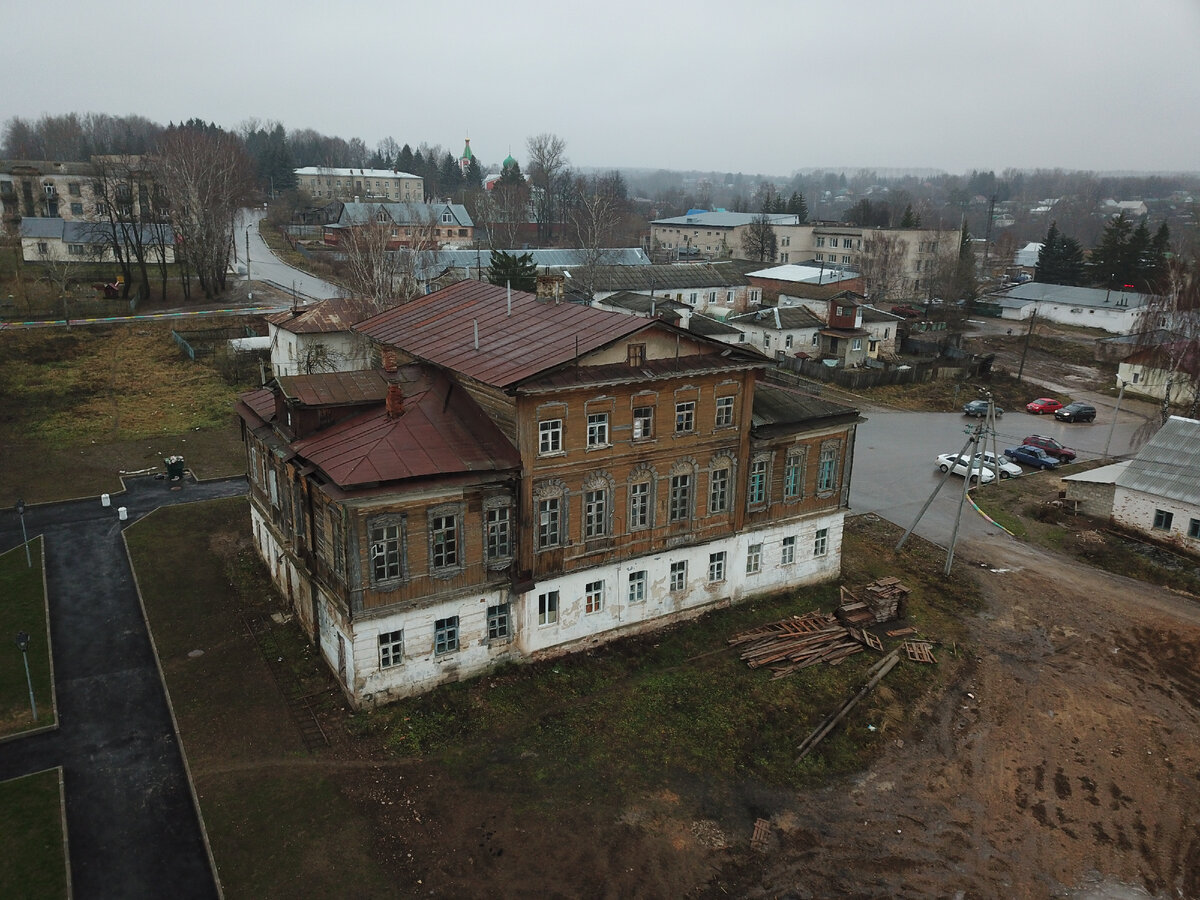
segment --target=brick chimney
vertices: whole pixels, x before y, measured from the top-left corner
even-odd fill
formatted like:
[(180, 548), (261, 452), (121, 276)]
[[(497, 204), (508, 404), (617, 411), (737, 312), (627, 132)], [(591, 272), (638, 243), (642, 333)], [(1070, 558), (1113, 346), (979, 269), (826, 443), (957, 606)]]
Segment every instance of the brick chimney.
[(404, 410), (404, 396), (402, 390), (398, 384), (389, 384), (386, 400), (386, 408), (388, 417), (393, 419), (401, 416)]
[(382, 365), (385, 372), (391, 374), (395, 374), (398, 370), (396, 353), (393, 349), (389, 348), (382, 351)]

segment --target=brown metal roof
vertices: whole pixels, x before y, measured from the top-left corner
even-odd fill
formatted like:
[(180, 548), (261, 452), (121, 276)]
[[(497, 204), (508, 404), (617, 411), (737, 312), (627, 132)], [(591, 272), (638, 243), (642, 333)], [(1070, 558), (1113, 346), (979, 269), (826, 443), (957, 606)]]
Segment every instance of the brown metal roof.
[(380, 401), (387, 396), (387, 384), (380, 370), (325, 373), (279, 377), (277, 381), (285, 398), (297, 401), (306, 406), (354, 405)]
[(857, 409), (816, 397), (801, 390), (759, 380), (756, 386), (753, 404), (753, 424), (756, 430), (773, 426), (808, 429), (821, 427), (841, 420), (860, 421)]
[(274, 417), (275, 411), (274, 393), (269, 389), (263, 388), (241, 394), (239, 398), (252, 412), (265, 422), (269, 421)]
[(749, 354), (739, 348), (727, 346), (723, 352), (685, 355), (678, 358), (648, 360), (637, 366), (619, 363), (596, 366), (566, 367), (525, 382), (521, 386), (522, 391), (534, 392), (588, 385), (643, 382), (678, 376), (726, 372), (765, 368), (766, 362), (761, 356)]
[[(529, 293), (512, 290), (510, 316), (506, 288), (484, 282), (462, 281), (357, 324), (354, 329), (384, 344), (395, 346), (417, 358), (459, 372), (488, 385), (504, 388), (648, 327), (663, 327), (651, 320), (569, 303), (542, 302)], [(476, 327), (478, 331), (478, 349), (474, 348)]]
[(292, 333), (333, 333), (351, 330), (351, 326), (377, 313), (379, 308), (372, 299), (365, 298), (333, 298), (294, 310), (286, 310), (266, 316), (266, 321)]
[(404, 396), (402, 413), (396, 419), (389, 416), (382, 402), (378, 408), (328, 428), (291, 446), (293, 450), (343, 488), (432, 476), (519, 469), (520, 457), (514, 447), (462, 388), (454, 385), (444, 374), (423, 366), (404, 366), (397, 375)]

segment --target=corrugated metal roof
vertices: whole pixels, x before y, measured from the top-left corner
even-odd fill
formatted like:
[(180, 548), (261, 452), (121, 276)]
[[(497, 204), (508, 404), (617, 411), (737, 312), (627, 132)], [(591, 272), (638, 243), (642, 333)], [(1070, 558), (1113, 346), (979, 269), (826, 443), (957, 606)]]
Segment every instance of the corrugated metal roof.
[(640, 366), (633, 367), (624, 362), (600, 366), (566, 367), (525, 382), (521, 387), (523, 391), (533, 392), (545, 390), (555, 390), (587, 385), (637, 383), (678, 376), (739, 371), (764, 367), (765, 361), (756, 354), (751, 354), (739, 348), (725, 345), (721, 352), (684, 355), (679, 357), (648, 360)]
[(269, 421), (274, 417), (275, 409), (274, 393), (269, 389), (261, 388), (242, 394), (239, 399), (257, 415), (262, 421)]
[(295, 310), (286, 310), (266, 316), (266, 321), (292, 333), (331, 333), (349, 331), (351, 326), (366, 319), (379, 312), (379, 306), (370, 298), (332, 298)]
[[(569, 303), (540, 302), (533, 294), (512, 290), (510, 316), (506, 288), (485, 282), (462, 281), (355, 325), (354, 330), (424, 360), (466, 375), (485, 384), (504, 388), (647, 327), (663, 327), (650, 320)], [(478, 350), (474, 345), (477, 328)]]
[[(663, 226), (722, 227), (728, 228), (749, 225), (761, 215), (760, 213), (713, 211), (655, 220), (651, 224)], [(799, 218), (794, 214), (768, 214), (768, 220), (773, 224), (796, 224)]]
[(825, 400), (800, 391), (769, 382), (759, 381), (755, 388), (752, 421), (755, 427), (783, 425), (794, 425), (802, 423), (818, 428), (823, 420), (836, 419), (844, 417), (859, 417), (857, 409)]
[(787, 307), (764, 307), (755, 311), (727, 318), (728, 323), (739, 325), (750, 325), (778, 330), (791, 330), (805, 328), (819, 328), (824, 326), (825, 322), (813, 312), (802, 306), (791, 306)]
[(603, 307), (610, 307), (639, 313), (650, 314), (652, 310), (656, 313), (662, 314), (671, 313), (676, 318), (680, 318), (675, 311), (692, 309), (688, 305), (665, 297), (652, 297), (646, 294), (642, 294), (626, 291), (620, 291), (599, 301), (598, 304)]
[[(88, 221), (65, 220), (61, 218), (33, 217), (23, 217), (19, 227), (21, 236), (28, 238), (60, 239), (66, 243), (90, 244), (106, 244), (112, 240), (112, 228), (108, 223)], [(141, 245), (156, 244), (160, 239), (167, 244), (174, 244), (174, 233), (172, 227), (166, 224), (137, 224)], [(120, 226), (120, 231), (131, 230), (136, 226), (129, 223)], [(124, 243), (130, 243), (127, 237), (123, 234)]]
[(346, 177), (386, 178), (417, 178), (418, 176), (408, 173), (391, 169), (351, 168), (308, 166), (293, 170), (295, 175)]
[(849, 266), (820, 265), (815, 264), (786, 264), (749, 272), (747, 276), (793, 283), (816, 284), (827, 284), (851, 280), (861, 277), (861, 272), (856, 268)]
[[(473, 223), (465, 207), (459, 204), (381, 201), (377, 202), (344, 202), (337, 224), (342, 226), (351, 225), (364, 225), (375, 221), (377, 213), (382, 209), (396, 225), (450, 224), (463, 227), (473, 227)], [(447, 212), (454, 222), (442, 222), (443, 217)]]
[[(592, 288), (596, 291), (617, 291), (626, 290), (646, 293), (653, 289), (659, 291), (695, 288), (741, 287), (749, 284), (745, 275), (735, 266), (719, 263), (705, 264), (680, 264), (636, 266), (597, 266), (594, 272)], [(573, 281), (580, 281), (580, 273), (573, 273)]]
[(693, 313), (689, 318), (687, 327), (690, 332), (704, 336), (713, 337), (718, 337), (722, 335), (737, 335), (742, 333), (740, 329), (730, 326), (719, 320), (699, 314)]
[(310, 406), (351, 405), (382, 401), (387, 396), (387, 384), (380, 370), (359, 370), (361, 371), (338, 372), (278, 377), (277, 381), (285, 398)]
[(1065, 305), (1098, 308), (1131, 309), (1139, 308), (1149, 301), (1150, 296), (1132, 291), (1122, 291), (1070, 286), (1035, 282), (1029, 282), (1006, 289), (1000, 296), (1027, 302), (1051, 302)]
[(899, 322), (904, 320), (902, 317), (866, 304), (861, 304), (862, 318), (862, 322)]
[(1108, 484), (1115, 484), (1118, 478), (1128, 467), (1130, 461), (1127, 460), (1083, 472), (1065, 476), (1060, 480), (1083, 483)]
[(1128, 467), (1115, 481), (1118, 486), (1131, 490), (1193, 504), (1200, 504), (1200, 421), (1172, 415), (1163, 426), (1132, 458)]
[(515, 448), (461, 387), (456, 386), (441, 373), (422, 366), (404, 366), (397, 375), (404, 393), (403, 413), (392, 419), (383, 406), (328, 428), (291, 446), (295, 452), (327, 475), (336, 485), (346, 488), (432, 476), (520, 469), (520, 458)]

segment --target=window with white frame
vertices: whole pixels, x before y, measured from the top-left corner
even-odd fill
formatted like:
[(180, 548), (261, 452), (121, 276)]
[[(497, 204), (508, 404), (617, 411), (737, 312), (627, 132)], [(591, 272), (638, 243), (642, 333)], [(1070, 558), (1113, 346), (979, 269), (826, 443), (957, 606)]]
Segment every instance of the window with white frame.
[(1173, 523), (1173, 512), (1159, 509), (1156, 509), (1153, 524), (1153, 528), (1159, 530), (1171, 530)]
[(746, 574), (756, 574), (761, 571), (762, 551), (762, 543), (749, 544), (747, 549), (746, 568)]
[(716, 404), (715, 427), (720, 428), (731, 427), (734, 423), (734, 396), (716, 397)]
[(641, 406), (633, 408), (633, 440), (645, 440), (653, 437), (653, 407), (649, 406)]
[[(848, 255), (843, 255), (841, 259), (842, 259), (842, 263), (848, 265), (851, 261), (851, 257)], [(847, 245), (850, 242), (846, 241)]]
[(765, 350), (769, 350), (771, 345), (771, 338), (770, 334), (764, 332), (763, 339), (763, 345)]
[(652, 482), (648, 478), (632, 482), (629, 486), (629, 530), (639, 530), (649, 527), (651, 523), (652, 495)]
[(562, 496), (555, 495), (541, 498), (538, 502), (538, 543), (539, 549), (551, 548), (560, 546), (562, 542)]
[(828, 528), (821, 528), (816, 531), (814, 541), (813, 554), (818, 557), (826, 555), (828, 550)]
[(559, 606), (559, 591), (550, 591), (539, 595), (538, 602), (538, 625), (543, 626), (557, 623)]
[(539, 422), (539, 455), (545, 455), (562, 452), (562, 419), (547, 419)]
[(602, 537), (608, 534), (607, 497), (607, 490), (603, 488), (595, 488), (584, 491), (584, 540)]
[(399, 520), (372, 521), (368, 527), (370, 546), (371, 581), (375, 584), (402, 577), (402, 527)]
[(694, 431), (695, 421), (695, 401), (682, 401), (675, 404), (675, 433), (678, 434), (690, 433)]
[(506, 641), (511, 637), (511, 610), (509, 602), (497, 605), (489, 606), (487, 610), (487, 632), (489, 642)]
[(852, 338), (851, 349), (853, 351), (860, 351), (862, 348), (862, 339), (858, 337)]
[(781, 549), (780, 564), (785, 566), (793, 564), (795, 560), (795, 556), (796, 536), (785, 536), (781, 542)]
[(811, 339), (811, 346), (819, 346), (819, 333), (814, 332)]
[(726, 554), (725, 550), (709, 554), (708, 580), (710, 583), (724, 581), (726, 577)]
[(379, 658), (379, 668), (390, 668), (400, 665), (403, 661), (404, 656), (403, 639), (403, 629), (379, 634), (378, 638)]
[(587, 446), (591, 448), (609, 446), (609, 418), (608, 413), (594, 413), (587, 416)]
[(457, 651), (459, 647), (459, 616), (452, 616), (442, 619), (435, 619), (434, 654), (439, 655)]
[(591, 614), (599, 612), (603, 609), (604, 601), (604, 580), (589, 582), (585, 585), (585, 614)]
[(647, 579), (647, 573), (644, 569), (630, 573), (628, 577), (628, 603), (640, 603), (646, 601)]
[(671, 475), (670, 484), (669, 507), (669, 522), (677, 522), (686, 520), (691, 517), (692, 475), (688, 473), (679, 473)]
[[(815, 240), (815, 247), (825, 247), (825, 237), (818, 236)], [(818, 260), (822, 256), (818, 255)]]
[(785, 348), (790, 350), (793, 346), (793, 335), (788, 333), (785, 337)]
[(672, 562), (670, 568), (670, 590), (673, 592), (680, 592), (686, 590), (687, 580), (687, 561)]
[(711, 470), (710, 478), (709, 512), (713, 514), (726, 512), (729, 507), (729, 490), (731, 469), (727, 466), (723, 466)]

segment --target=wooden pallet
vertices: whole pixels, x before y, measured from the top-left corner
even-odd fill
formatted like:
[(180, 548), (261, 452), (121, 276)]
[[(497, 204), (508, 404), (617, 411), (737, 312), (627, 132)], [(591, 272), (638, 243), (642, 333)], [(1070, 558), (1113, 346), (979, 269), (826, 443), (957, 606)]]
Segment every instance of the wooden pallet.
[(932, 644), (924, 641), (906, 641), (903, 645), (909, 659), (918, 662), (929, 664), (935, 664), (937, 661), (932, 652)]
[(768, 841), (770, 833), (770, 824), (768, 820), (760, 818), (756, 820), (751, 840), (751, 848), (756, 851), (761, 853), (765, 853), (768, 847)]

